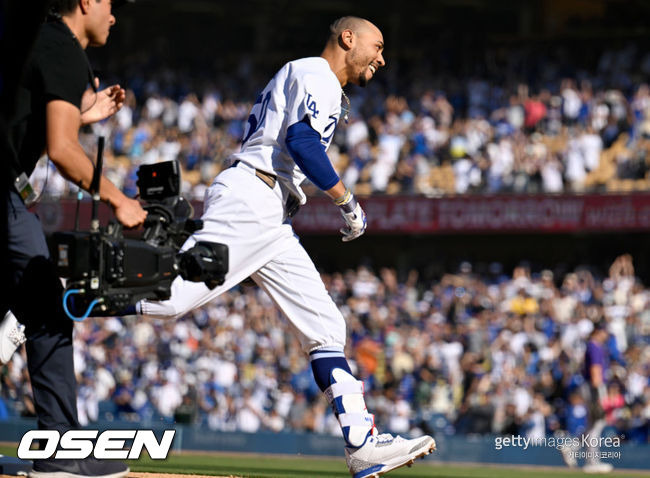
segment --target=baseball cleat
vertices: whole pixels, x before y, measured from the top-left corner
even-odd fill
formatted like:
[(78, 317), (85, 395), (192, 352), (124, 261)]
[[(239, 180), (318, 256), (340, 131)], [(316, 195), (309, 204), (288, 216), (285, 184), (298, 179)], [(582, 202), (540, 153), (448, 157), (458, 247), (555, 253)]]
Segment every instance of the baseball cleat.
[(24, 333), (24, 325), (19, 323), (14, 315), (11, 311), (8, 311), (0, 324), (0, 365), (8, 363), (16, 350), (27, 340)]
[(388, 433), (380, 435), (369, 435), (366, 441), (360, 448), (345, 447), (346, 461), (351, 474), (355, 478), (376, 478), (402, 466), (411, 467), (417, 458), (422, 458), (436, 450), (435, 440), (430, 435), (413, 439), (405, 439), (399, 436), (394, 437)]

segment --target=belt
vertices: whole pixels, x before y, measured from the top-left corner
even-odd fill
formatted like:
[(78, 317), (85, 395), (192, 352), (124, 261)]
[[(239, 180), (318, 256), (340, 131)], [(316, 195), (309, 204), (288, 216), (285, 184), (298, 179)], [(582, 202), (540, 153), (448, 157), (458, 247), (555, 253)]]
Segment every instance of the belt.
[[(255, 175), (266, 184), (269, 188), (274, 189), (277, 181), (277, 177), (276, 176), (261, 170), (255, 168)], [(240, 162), (240, 160), (236, 160), (230, 167), (236, 167)]]
[[(286, 213), (288, 217), (294, 217), (297, 213), (300, 207), (300, 201), (297, 197), (292, 194), (289, 194), (285, 204)], [(268, 186), (273, 190), (277, 182), (277, 178), (276, 176), (261, 170), (255, 168), (255, 175), (261, 180)], [(236, 167), (241, 161), (236, 159), (230, 167)]]

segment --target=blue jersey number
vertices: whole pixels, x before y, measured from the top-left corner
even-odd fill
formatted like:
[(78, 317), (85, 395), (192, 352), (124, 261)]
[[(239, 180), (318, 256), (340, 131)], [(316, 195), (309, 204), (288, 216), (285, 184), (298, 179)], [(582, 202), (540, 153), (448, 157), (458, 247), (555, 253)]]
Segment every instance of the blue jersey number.
[(258, 119), (252, 111), (248, 119), (248, 131), (245, 137), (242, 141), (242, 144), (246, 142), (251, 136), (254, 133), (260, 128), (265, 119), (267, 108), (270, 100), (271, 92), (269, 91), (263, 97), (261, 93), (257, 99), (253, 107), (253, 111), (256, 105), (261, 103), (260, 111)]
[(330, 133), (329, 136), (323, 136), (322, 141), (323, 142), (327, 145), (331, 139), (334, 134), (336, 127), (337, 121), (338, 121), (336, 116), (335, 115), (331, 115), (329, 116), (330, 122), (327, 126), (324, 131), (324, 135), (325, 134), (332, 128)]

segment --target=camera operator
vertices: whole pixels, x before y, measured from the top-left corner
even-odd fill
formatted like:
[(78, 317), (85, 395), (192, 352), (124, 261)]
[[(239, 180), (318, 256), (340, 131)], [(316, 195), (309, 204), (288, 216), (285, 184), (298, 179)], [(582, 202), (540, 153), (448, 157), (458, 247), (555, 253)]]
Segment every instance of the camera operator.
[[(30, 189), (26, 180), (40, 157), (45, 151), (63, 176), (84, 188), (89, 190), (94, 167), (77, 140), (80, 125), (104, 119), (120, 109), (124, 98), (124, 91), (117, 85), (99, 91), (85, 52), (86, 46), (104, 46), (115, 19), (111, 11), (111, 0), (52, 0), (51, 4), (55, 17), (41, 27), (17, 95), (15, 115), (9, 124), (9, 141), (14, 153), (8, 160), (11, 184), (7, 195), (9, 276), (10, 287), (2, 301), (2, 315), (10, 309), (26, 327), (28, 365), (40, 429), (57, 430), (61, 433), (79, 427), (76, 406), (76, 383), (73, 366), (72, 323), (64, 313), (62, 305), (62, 285), (50, 258), (43, 229), (38, 218), (28, 211), (21, 197), (28, 198)], [(44, 478), (63, 473), (71, 477), (103, 477), (117, 478), (128, 474), (128, 469), (123, 463), (90, 459), (78, 461), (46, 459), (35, 460), (31, 477)], [(126, 227), (136, 227), (144, 221), (146, 213), (137, 201), (127, 197), (107, 179), (102, 177), (100, 186), (101, 198), (111, 205), (118, 220)], [(84, 91), (90, 82), (93, 91)]]

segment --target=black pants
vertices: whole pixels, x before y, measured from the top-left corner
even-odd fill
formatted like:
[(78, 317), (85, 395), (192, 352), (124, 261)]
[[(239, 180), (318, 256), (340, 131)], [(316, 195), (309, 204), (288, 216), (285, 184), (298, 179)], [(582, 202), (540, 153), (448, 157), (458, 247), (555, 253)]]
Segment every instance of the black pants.
[(27, 358), (39, 428), (63, 431), (79, 427), (76, 408), (76, 380), (74, 375), (72, 337), (73, 323), (64, 313), (62, 305), (62, 285), (50, 257), (41, 223), (37, 216), (29, 212), (16, 192), (11, 190), (6, 198), (8, 222), (8, 271), (6, 297), (2, 297), (2, 318), (8, 308), (14, 313), (19, 321), (25, 325)]

